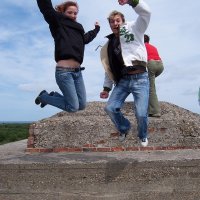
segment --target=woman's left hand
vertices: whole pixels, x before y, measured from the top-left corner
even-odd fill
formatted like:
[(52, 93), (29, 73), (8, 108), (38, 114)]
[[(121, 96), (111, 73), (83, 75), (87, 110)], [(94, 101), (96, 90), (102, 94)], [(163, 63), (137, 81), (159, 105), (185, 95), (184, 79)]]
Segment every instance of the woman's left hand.
[(98, 26), (100, 26), (99, 22), (95, 22), (95, 27)]

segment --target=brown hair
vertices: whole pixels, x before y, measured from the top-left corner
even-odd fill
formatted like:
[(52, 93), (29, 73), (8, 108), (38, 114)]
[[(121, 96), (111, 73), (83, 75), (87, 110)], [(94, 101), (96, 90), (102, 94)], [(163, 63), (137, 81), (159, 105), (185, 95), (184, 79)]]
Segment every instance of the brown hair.
[(77, 2), (73, 1), (67, 1), (63, 3), (56, 6), (55, 9), (55, 10), (59, 12), (64, 13), (66, 9), (70, 6), (74, 6), (77, 7), (78, 11), (79, 9)]
[(120, 15), (124, 24), (125, 20), (124, 14), (118, 11), (115, 10), (113, 11), (109, 14), (108, 18), (107, 18), (110, 23), (111, 18), (112, 18), (117, 15)]
[(145, 34), (144, 37), (144, 41), (145, 43), (149, 43), (150, 39), (150, 37), (149, 36)]

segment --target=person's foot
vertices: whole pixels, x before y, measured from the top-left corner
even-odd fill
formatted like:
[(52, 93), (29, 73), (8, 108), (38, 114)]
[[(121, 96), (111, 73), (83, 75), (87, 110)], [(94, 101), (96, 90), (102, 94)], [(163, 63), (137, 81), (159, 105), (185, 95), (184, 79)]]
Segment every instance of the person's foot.
[(146, 138), (144, 138), (140, 140), (142, 146), (145, 147), (148, 145), (148, 139)]
[[(48, 104), (45, 103), (41, 103), (40, 107), (43, 108)], [(55, 92), (53, 91), (49, 93), (49, 96), (53, 96)]]
[(124, 133), (120, 133), (119, 136), (119, 141), (122, 142), (124, 141), (129, 132), (131, 128), (131, 127)]
[(125, 133), (120, 133), (119, 136), (119, 141), (122, 142), (125, 140), (127, 134)]
[(41, 102), (40, 103), (40, 98), (39, 98), (43, 93), (47, 93), (46, 90), (44, 90), (40, 92), (38, 96), (37, 96), (35, 100), (35, 104), (39, 105)]
[(40, 106), (42, 108), (43, 108), (48, 104), (44, 103), (41, 103)]
[(157, 118), (161, 117), (161, 114), (160, 113), (155, 113), (157, 114), (149, 114), (149, 117), (159, 117)]

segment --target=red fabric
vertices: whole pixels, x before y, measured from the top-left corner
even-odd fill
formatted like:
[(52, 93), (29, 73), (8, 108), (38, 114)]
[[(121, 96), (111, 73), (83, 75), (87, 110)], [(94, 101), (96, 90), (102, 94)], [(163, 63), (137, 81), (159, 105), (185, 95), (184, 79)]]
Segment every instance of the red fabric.
[(148, 58), (147, 56), (148, 61), (151, 60), (161, 60), (161, 59), (157, 50), (157, 48), (152, 45), (148, 43), (145, 43), (146, 48), (147, 52), (147, 54)]

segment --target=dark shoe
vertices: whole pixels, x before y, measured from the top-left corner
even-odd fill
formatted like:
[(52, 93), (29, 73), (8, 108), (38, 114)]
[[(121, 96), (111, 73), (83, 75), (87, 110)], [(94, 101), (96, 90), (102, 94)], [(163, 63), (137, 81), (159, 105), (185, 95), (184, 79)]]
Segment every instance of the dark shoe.
[(46, 106), (48, 104), (42, 103), (41, 103), (40, 107), (42, 108)]
[(41, 103), (39, 98), (43, 93), (47, 93), (46, 90), (42, 90), (44, 91), (41, 91), (35, 100), (35, 104), (39, 105)]
[(124, 141), (129, 132), (131, 128), (131, 127), (124, 133), (120, 133), (119, 136), (119, 141), (122, 142)]
[[(48, 104), (45, 103), (41, 103), (40, 107), (43, 108)], [(49, 93), (49, 96), (53, 96), (55, 92), (53, 91)]]
[(149, 117), (157, 117), (157, 118), (161, 117), (161, 114), (159, 113), (155, 114), (149, 114)]
[(127, 134), (125, 133), (120, 133), (119, 136), (119, 141), (122, 142), (125, 140)]
[(55, 92), (53, 91), (49, 93), (49, 96), (54, 96)]

